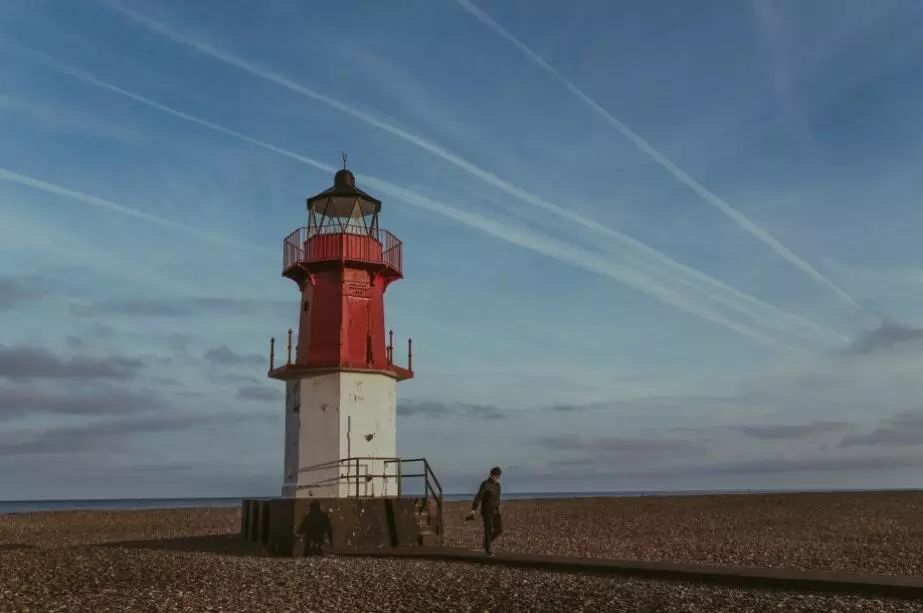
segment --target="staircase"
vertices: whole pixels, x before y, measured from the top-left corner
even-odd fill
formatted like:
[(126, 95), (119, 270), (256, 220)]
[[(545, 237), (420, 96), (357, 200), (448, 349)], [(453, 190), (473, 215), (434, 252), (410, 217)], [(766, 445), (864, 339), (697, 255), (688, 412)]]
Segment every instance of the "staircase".
[[(428, 461), (424, 458), (362, 457), (349, 457), (300, 469), (299, 473), (319, 472), (332, 473), (336, 475), (308, 484), (298, 484), (295, 489), (335, 488), (345, 493), (347, 498), (375, 498), (373, 490), (370, 494), (368, 483), (378, 481), (395, 485), (397, 499), (412, 502), (418, 545), (441, 545), (443, 540), (443, 490)], [(417, 493), (410, 495), (404, 490), (403, 483), (405, 479), (421, 479), (423, 486), (422, 497)], [(409, 526), (409, 517), (405, 514), (402, 519)], [(380, 474), (369, 468), (378, 468)], [(403, 513), (408, 512), (405, 505)], [(340, 484), (347, 484), (341, 489)]]
[(415, 516), (418, 538), (418, 545), (422, 546), (437, 545), (442, 544), (442, 533), (441, 518), (435, 506), (429, 502), (435, 499), (428, 498), (418, 499), (414, 503)]

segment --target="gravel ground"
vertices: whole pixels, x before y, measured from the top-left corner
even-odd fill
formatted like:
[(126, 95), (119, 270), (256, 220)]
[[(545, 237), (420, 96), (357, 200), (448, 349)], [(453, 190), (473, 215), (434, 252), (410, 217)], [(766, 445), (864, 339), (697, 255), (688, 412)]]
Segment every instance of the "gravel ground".
[(76, 547), (34, 551), (20, 550), (0, 553), (0, 611), (327, 611), (331, 612), (524, 611), (795, 611), (919, 611), (923, 608), (908, 602), (711, 587), (668, 582), (626, 580), (540, 572), (455, 563), (349, 558), (285, 559), (108, 547)]
[[(74, 512), (0, 516), (0, 611), (540, 611), (923, 611), (923, 603), (763, 590), (742, 590), (675, 582), (634, 580), (541, 572), (459, 563), (357, 558), (288, 559), (264, 557), (232, 535), (238, 528), (238, 509), (183, 509), (129, 512)], [(806, 549), (814, 553), (795, 555), (799, 565), (816, 560), (818, 568), (836, 568), (838, 555), (857, 563), (867, 556), (876, 568), (917, 568), (920, 560), (893, 555), (920, 543), (909, 512), (923, 497), (915, 494), (861, 495), (814, 497), (705, 497), (694, 499), (626, 499), (505, 503), (503, 549), (563, 554), (725, 562), (747, 560), (750, 565), (791, 565), (783, 556)], [(452, 504), (447, 511), (449, 544), (470, 546), (476, 543), (475, 523), (460, 520), (464, 505)], [(742, 530), (779, 532), (794, 529), (791, 538), (759, 536)], [(836, 527), (862, 526), (861, 535), (843, 536)], [(858, 509), (864, 508), (867, 521), (860, 521)], [(753, 550), (771, 545), (779, 551)]]
[[(655, 561), (667, 561), (757, 567), (785, 567), (809, 570), (836, 570), (860, 573), (923, 576), (923, 492), (867, 493), (744, 495), (510, 501), (502, 504), (504, 534), (497, 542), (496, 551)], [(477, 547), (480, 537), (480, 523), (461, 520), (469, 504), (447, 503), (445, 516), (448, 545)]]

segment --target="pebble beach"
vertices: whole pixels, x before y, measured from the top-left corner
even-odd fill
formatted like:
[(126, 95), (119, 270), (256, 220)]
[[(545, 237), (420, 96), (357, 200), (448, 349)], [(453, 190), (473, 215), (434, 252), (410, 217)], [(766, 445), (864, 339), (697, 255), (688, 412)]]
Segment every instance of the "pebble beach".
[[(239, 510), (233, 507), (134, 511), (77, 511), (0, 515), (0, 611), (725, 611), (923, 611), (923, 603), (840, 595), (729, 588), (688, 583), (585, 576), (460, 563), (335, 557), (289, 559), (269, 557), (238, 540)], [(496, 551), (765, 567), (783, 567), (918, 576), (923, 568), (923, 492), (877, 493), (745, 495), (509, 501), (503, 504), (505, 534), (497, 542)], [(446, 503), (446, 545), (475, 548), (479, 539), (477, 522), (464, 522), (465, 503)]]

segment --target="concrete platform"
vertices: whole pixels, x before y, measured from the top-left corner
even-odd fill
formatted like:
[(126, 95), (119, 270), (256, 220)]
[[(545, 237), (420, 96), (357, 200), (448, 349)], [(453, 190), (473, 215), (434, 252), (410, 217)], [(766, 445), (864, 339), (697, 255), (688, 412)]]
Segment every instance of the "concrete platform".
[(327, 540), (336, 551), (367, 550), (382, 548), (442, 545), (440, 517), (421, 508), (425, 502), (417, 498), (294, 498), (246, 499), (242, 501), (240, 535), (243, 540), (258, 544), (275, 555), (301, 557), (306, 547), (305, 533), (313, 533), (321, 541)]
[(336, 555), (353, 556), (393, 557), (462, 562), (523, 568), (555, 572), (570, 572), (664, 580), (683, 581), (741, 587), (769, 588), (794, 591), (828, 592), (905, 599), (923, 599), (923, 578), (898, 576), (856, 574), (830, 571), (805, 571), (786, 569), (730, 567), (672, 563), (512, 554), (506, 553), (488, 557), (483, 552), (464, 549), (423, 547), (405, 548), (400, 547), (372, 550), (333, 551)]

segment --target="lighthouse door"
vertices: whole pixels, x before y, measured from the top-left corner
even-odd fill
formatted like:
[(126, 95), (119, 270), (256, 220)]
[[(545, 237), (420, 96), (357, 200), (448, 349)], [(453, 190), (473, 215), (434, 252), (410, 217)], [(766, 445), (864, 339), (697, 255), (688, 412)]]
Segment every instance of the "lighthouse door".
[(348, 349), (349, 361), (357, 365), (365, 365), (368, 361), (367, 351), (369, 330), (369, 299), (348, 297), (349, 310)]

